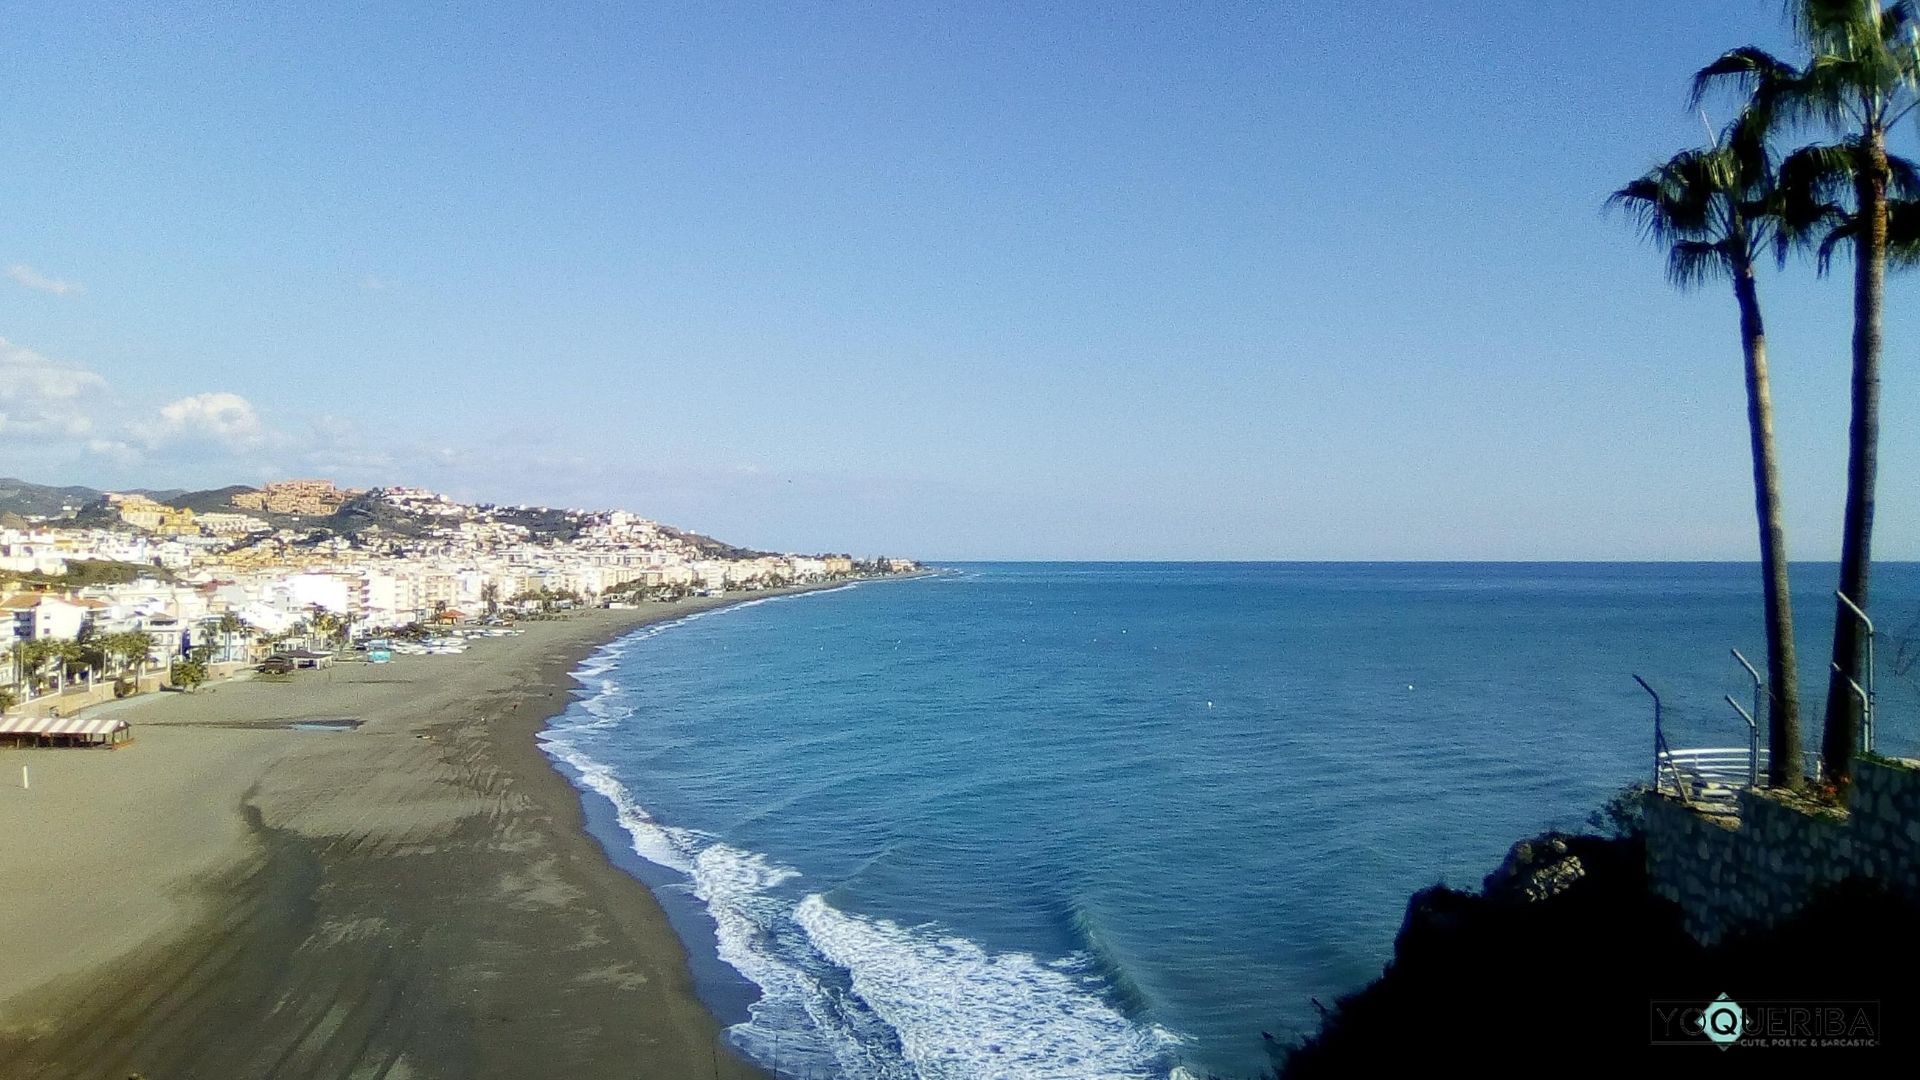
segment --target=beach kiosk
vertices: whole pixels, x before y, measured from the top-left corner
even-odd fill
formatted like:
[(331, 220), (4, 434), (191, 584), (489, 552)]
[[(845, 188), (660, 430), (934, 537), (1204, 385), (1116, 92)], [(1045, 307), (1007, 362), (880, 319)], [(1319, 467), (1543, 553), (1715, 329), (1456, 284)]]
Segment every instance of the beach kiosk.
[(0, 716), (0, 745), (54, 747), (116, 747), (131, 742), (131, 730), (127, 721), (113, 717), (57, 716), (19, 716)]

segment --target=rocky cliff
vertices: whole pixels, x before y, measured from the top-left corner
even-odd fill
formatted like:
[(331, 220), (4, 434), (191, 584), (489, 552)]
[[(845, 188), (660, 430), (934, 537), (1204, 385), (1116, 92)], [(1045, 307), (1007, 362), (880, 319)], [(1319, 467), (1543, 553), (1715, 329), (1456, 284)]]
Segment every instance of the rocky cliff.
[[(1730, 936), (1709, 949), (1683, 931), (1680, 910), (1649, 887), (1642, 839), (1551, 834), (1519, 843), (1477, 893), (1434, 886), (1412, 896), (1388, 966), (1375, 982), (1324, 1010), (1321, 1030), (1278, 1055), (1285, 1080), (1427, 1073), (1474, 1076), (1713, 1075), (1765, 1076), (1830, 1067), (1856, 1076), (1911, 1075), (1920, 1030), (1920, 909), (1867, 882), (1852, 879), (1826, 890), (1796, 917), (1767, 930)], [(1724, 1052), (1702, 1038), (1681, 1046), (1659, 1046), (1660, 1008), (1703, 1008), (1721, 994), (1749, 1003), (1873, 1001), (1881, 1014), (1875, 1047), (1800, 1049), (1748, 1044)]]

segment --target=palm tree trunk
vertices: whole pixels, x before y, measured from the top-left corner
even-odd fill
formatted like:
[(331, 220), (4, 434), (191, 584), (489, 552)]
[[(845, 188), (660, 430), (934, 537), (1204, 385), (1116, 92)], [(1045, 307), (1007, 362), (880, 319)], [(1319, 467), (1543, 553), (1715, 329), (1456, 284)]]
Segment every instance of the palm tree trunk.
[(1737, 268), (1735, 290), (1740, 309), (1752, 459), (1764, 599), (1764, 620), (1767, 643), (1769, 782), (1775, 788), (1798, 788), (1803, 778), (1799, 698), (1787, 552), (1782, 515), (1782, 503), (1773, 435), (1773, 421), (1764, 327), (1751, 265)]
[[(1879, 370), (1882, 341), (1881, 326), (1887, 239), (1887, 158), (1883, 131), (1870, 127), (1865, 133), (1856, 175), (1856, 196), (1862, 225), (1855, 239), (1855, 325), (1852, 343), (1851, 411), (1847, 484), (1839, 582), (1839, 589), (1863, 609), (1869, 604), (1871, 545), (1877, 465)], [(1837, 602), (1831, 676), (1827, 695), (1822, 753), (1827, 778), (1842, 787), (1850, 780), (1851, 761), (1856, 749), (1861, 705), (1848, 680), (1863, 684), (1861, 626), (1845, 604)]]

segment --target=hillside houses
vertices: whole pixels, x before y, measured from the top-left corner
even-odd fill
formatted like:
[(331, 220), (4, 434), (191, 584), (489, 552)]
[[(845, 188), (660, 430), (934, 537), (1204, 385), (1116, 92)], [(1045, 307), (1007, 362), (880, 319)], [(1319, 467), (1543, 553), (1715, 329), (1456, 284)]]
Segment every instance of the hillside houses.
[[(286, 634), (324, 614), (361, 634), (507, 607), (517, 597), (563, 598), (577, 602), (755, 589), (834, 580), (857, 572), (898, 572), (918, 566), (905, 561), (747, 552), (625, 512), (466, 504), (420, 488), (344, 489), (325, 481), (291, 481), (256, 491), (202, 493), (195, 505), (227, 508), (193, 511), (138, 494), (105, 494), (84, 512), (0, 528), (0, 650), (19, 642), (139, 631), (153, 638), (155, 658), (182, 655), (198, 645), (215, 643), (232, 653), (232, 631), (216, 634), (212, 627), (244, 625), (250, 637)], [(79, 572), (104, 565), (113, 574)]]

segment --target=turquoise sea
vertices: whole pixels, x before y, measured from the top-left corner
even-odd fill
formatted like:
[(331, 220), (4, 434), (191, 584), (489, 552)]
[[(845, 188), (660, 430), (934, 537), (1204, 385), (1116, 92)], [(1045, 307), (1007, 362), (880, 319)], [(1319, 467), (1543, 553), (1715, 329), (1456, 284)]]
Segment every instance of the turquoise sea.
[[(594, 829), (618, 861), (655, 888), (688, 944), (701, 989), (743, 1052), (790, 1077), (1031, 1078), (1250, 1076), (1269, 1065), (1261, 1032), (1286, 1040), (1314, 1025), (1315, 1007), (1372, 979), (1388, 956), (1409, 893), (1437, 880), (1474, 886), (1518, 837), (1579, 825), (1611, 792), (1650, 773), (1651, 709), (1634, 672), (1663, 692), (1674, 745), (1745, 745), (1745, 726), (1721, 696), (1750, 701), (1752, 685), (1727, 650), (1763, 661), (1756, 567), (1731, 564), (985, 564), (738, 606), (646, 628), (608, 646), (580, 669), (577, 699), (545, 736), (548, 751), (581, 786)], [(1880, 748), (1920, 753), (1920, 698), (1894, 642), (1920, 629), (1920, 565), (1878, 566), (1873, 610), (1882, 627)], [(1810, 746), (1818, 741), (1834, 567), (1795, 568)]]

